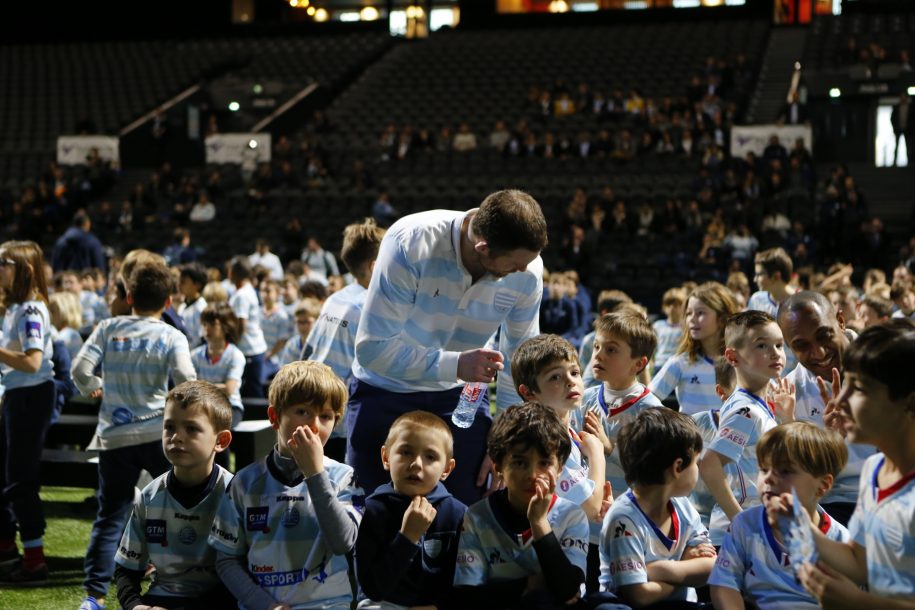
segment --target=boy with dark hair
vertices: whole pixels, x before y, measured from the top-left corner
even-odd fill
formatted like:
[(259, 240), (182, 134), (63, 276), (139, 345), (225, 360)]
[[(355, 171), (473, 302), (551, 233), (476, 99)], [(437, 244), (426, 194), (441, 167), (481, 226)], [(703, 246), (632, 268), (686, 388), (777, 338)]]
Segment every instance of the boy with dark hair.
[[(161, 321), (162, 312), (170, 306), (174, 281), (167, 267), (156, 262), (134, 266), (126, 282), (126, 299), (134, 314), (110, 318), (100, 323), (74, 359), (71, 372), (74, 383), (83, 395), (102, 398), (96, 434), (99, 446), (99, 510), (93, 526), (85, 561), (87, 597), (80, 606), (81, 610), (98, 610), (105, 607), (105, 598), (114, 568), (114, 557), (129, 511), (141, 469), (157, 477), (170, 466), (162, 451), (160, 436), (169, 376), (178, 384), (196, 379), (186, 337), (178, 330)], [(102, 377), (94, 375), (100, 364)]]
[(715, 553), (699, 515), (687, 499), (698, 478), (697, 461), (702, 448), (702, 437), (690, 416), (667, 409), (647, 409), (621, 430), (619, 437), (620, 458), (630, 489), (616, 500), (606, 516), (601, 533), (601, 589), (616, 594), (633, 607), (653, 606), (663, 608), (663, 602), (671, 602), (678, 608), (684, 608), (696, 600), (695, 587), (704, 585), (714, 565)]
[(238, 255), (230, 261), (228, 268), (228, 278), (236, 291), (230, 298), (229, 303), (239, 321), (239, 347), (247, 359), (241, 387), (241, 396), (246, 397), (263, 398), (264, 392), (262, 381), (265, 354), (268, 348), (260, 325), (261, 315), (259, 301), (251, 280), (253, 273), (246, 257)]
[(793, 263), (790, 257), (782, 247), (776, 247), (756, 253), (754, 261), (755, 265), (754, 279), (759, 289), (748, 300), (747, 309), (763, 311), (775, 317), (779, 306), (791, 293), (787, 287), (793, 271)]
[(355, 494), (361, 495), (352, 485), (353, 469), (324, 456), (324, 445), (343, 413), (347, 398), (345, 385), (325, 364), (303, 361), (282, 367), (270, 385), (268, 416), (277, 433), (277, 443), (269, 455), (239, 471), (227, 490), (208, 541), (217, 551), (217, 570), (223, 583), (245, 608), (271, 608), (313, 607), (349, 609), (354, 597), (349, 578), (347, 556), (355, 545), (360, 516), (351, 503)]
[(381, 456), (385, 469), (391, 473), (391, 482), (380, 487), (366, 499), (365, 509), (356, 544), (356, 569), (362, 591), (371, 599), (360, 604), (360, 610), (394, 610), (402, 608), (433, 605), (440, 608), (448, 601), (452, 585), (460, 528), (467, 507), (449, 493), (442, 483), (455, 467), (452, 433), (448, 425), (436, 415), (422, 411), (411, 411), (397, 418), (389, 431)]
[[(779, 378), (785, 366), (784, 342), (781, 330), (773, 317), (765, 312), (749, 310), (731, 316), (727, 321), (725, 329), (725, 358), (735, 370), (737, 390), (728, 398), (721, 410), (718, 436), (710, 445), (700, 465), (703, 480), (716, 501), (711, 518), (711, 528), (725, 530), (730, 522), (740, 511), (760, 503), (755, 483), (758, 470), (755, 447), (761, 436), (779, 423), (773, 410), (763, 397), (771, 380)], [(742, 474), (739, 490), (732, 489), (731, 483)], [(725, 469), (735, 463), (739, 471)]]
[(178, 288), (183, 298), (176, 309), (176, 313), (181, 317), (188, 334), (191, 339), (192, 347), (199, 345), (203, 339), (203, 331), (200, 318), (201, 312), (206, 308), (207, 304), (201, 293), (207, 282), (207, 272), (201, 263), (193, 262), (180, 267)]
[(566, 427), (550, 408), (534, 401), (510, 406), (495, 421), (488, 436), (487, 448), (498, 472), (505, 481), (506, 487), (471, 506), (464, 517), (455, 573), (456, 596), (462, 607), (511, 608), (562, 608), (578, 596), (585, 572), (588, 535), (587, 517), (578, 506), (554, 495), (561, 467), (571, 453), (572, 445)]
[[(188, 381), (171, 390), (166, 399), (162, 435), (162, 448), (172, 468), (148, 484), (137, 498), (115, 558), (118, 565), (115, 571), (119, 602), (125, 610), (153, 607), (168, 609), (201, 610), (230, 604), (234, 601), (222, 585), (215, 570), (215, 552), (206, 544), (215, 513), (233, 475), (214, 463), (215, 455), (226, 450), (231, 440), (232, 411), (223, 391), (206, 381)], [(141, 581), (150, 563), (155, 567), (147, 594), (141, 594)]]

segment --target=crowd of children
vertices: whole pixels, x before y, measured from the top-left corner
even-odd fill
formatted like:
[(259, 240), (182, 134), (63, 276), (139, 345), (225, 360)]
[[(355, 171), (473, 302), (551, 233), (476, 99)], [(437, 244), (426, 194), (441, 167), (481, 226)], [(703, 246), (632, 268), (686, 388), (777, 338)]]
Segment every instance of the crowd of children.
[[(467, 507), (445, 487), (458, 462), (451, 423), (423, 409), (402, 414), (389, 428), (378, 459), (390, 482), (365, 490), (343, 458), (342, 427), (360, 316), (383, 232), (370, 221), (347, 228), (342, 255), (353, 281), (325, 301), (295, 295), (296, 278), (269, 280), (243, 256), (230, 261), (225, 286), (196, 262), (171, 271), (157, 254), (134, 250), (115, 274), (109, 311), (94, 272), (59, 274), (50, 295), (40, 248), (30, 241), (0, 244), (0, 280), (5, 306), (0, 352), (3, 391), (0, 547), (0, 580), (10, 586), (48, 583), (38, 465), (45, 435), (54, 418), (57, 387), (70, 373), (79, 393), (102, 400), (93, 448), (99, 450), (99, 506), (86, 553), (83, 610), (105, 609), (112, 581), (122, 608), (290, 610), (304, 608), (570, 608), (611, 610), (625, 608), (915, 608), (915, 389), (909, 369), (915, 353), (911, 275), (901, 270), (890, 291), (897, 310), (848, 319), (840, 270), (834, 294), (794, 289), (790, 257), (778, 249), (756, 255), (756, 293), (747, 298), (716, 282), (672, 288), (662, 296), (663, 318), (654, 322), (624, 294), (608, 291), (598, 296), (599, 316), (580, 346), (549, 332), (526, 340), (511, 354), (510, 373), (521, 402), (499, 412), (485, 441), (498, 489)], [(244, 396), (265, 396), (277, 443), (268, 455), (233, 474), (228, 470), (232, 431), (244, 417)], [(59, 343), (73, 363), (60, 372), (52, 360)], [(155, 478), (137, 495), (135, 487), (143, 469)], [(802, 558), (796, 539), (806, 531), (811, 543)]]

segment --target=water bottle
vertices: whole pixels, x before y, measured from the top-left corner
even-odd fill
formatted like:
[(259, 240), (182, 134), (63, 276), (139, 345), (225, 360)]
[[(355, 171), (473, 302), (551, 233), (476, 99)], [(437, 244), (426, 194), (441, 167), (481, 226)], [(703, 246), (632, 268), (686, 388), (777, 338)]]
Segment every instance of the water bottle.
[(487, 384), (480, 382), (469, 382), (464, 385), (459, 401), (452, 414), (452, 423), (459, 428), (465, 429), (471, 427), (475, 418), (478, 409), (485, 395)]

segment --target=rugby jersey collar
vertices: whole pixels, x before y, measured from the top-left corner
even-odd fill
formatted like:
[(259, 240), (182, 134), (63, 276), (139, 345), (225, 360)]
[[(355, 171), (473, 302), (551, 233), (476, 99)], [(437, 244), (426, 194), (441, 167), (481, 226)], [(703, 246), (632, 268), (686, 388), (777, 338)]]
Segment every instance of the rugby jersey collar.
[[(779, 565), (788, 565), (788, 559), (789, 555), (786, 549), (778, 542), (768, 521), (766, 510), (764, 508), (760, 511), (762, 526), (766, 539)], [(820, 518), (820, 522), (818, 528), (821, 533), (827, 535), (832, 526), (832, 519), (826, 511), (822, 507), (818, 505), (816, 510)]]
[(879, 461), (873, 472), (872, 479), (872, 485), (874, 496), (878, 504), (902, 489), (915, 479), (915, 471), (910, 472), (905, 475), (896, 482), (885, 489), (880, 489), (878, 483), (878, 476), (885, 462), (885, 456), (881, 456)]
[(189, 510), (200, 504), (213, 490), (218, 480), (220, 467), (214, 463), (209, 478), (202, 483), (192, 486), (187, 486), (182, 483), (175, 477), (173, 468), (168, 471), (166, 478), (166, 488), (171, 496), (184, 508)]
[(278, 481), (289, 487), (295, 487), (301, 484), (305, 477), (295, 464), (294, 459), (285, 457), (280, 454), (276, 445), (266, 460), (266, 466), (271, 475)]
[[(518, 527), (518, 523), (527, 523), (527, 519), (514, 512), (510, 506), (506, 489), (502, 489), (490, 495), (487, 499), (490, 509), (496, 522), (506, 535), (519, 546), (526, 546), (532, 542), (532, 531), (529, 525), (525, 528)], [(558, 498), (557, 494), (553, 494), (551, 500), (548, 512), (552, 510)]]
[(607, 417), (612, 417), (621, 413), (632, 407), (646, 397), (651, 391), (644, 385), (641, 393), (632, 395), (616, 407), (610, 407), (606, 402), (604, 394), (604, 385), (601, 383), (598, 395), (598, 401), (601, 408)]
[(648, 517), (639, 504), (631, 489), (625, 492), (630, 501), (638, 510), (651, 527), (655, 535), (667, 550), (671, 550), (676, 544), (680, 536), (680, 526), (678, 514), (672, 500), (668, 500), (668, 508), (671, 518), (673, 532), (674, 536), (670, 538), (656, 526), (653, 520)]

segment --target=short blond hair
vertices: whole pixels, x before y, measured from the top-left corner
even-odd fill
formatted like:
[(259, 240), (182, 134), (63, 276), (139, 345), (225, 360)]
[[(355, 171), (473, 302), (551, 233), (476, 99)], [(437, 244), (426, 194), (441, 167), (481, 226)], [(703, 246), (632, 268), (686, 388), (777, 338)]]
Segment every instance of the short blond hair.
[(204, 287), (201, 293), (201, 295), (208, 305), (222, 302), (228, 302), (228, 293), (222, 284), (217, 281), (209, 281)]
[(49, 312), (52, 318), (58, 317), (62, 323), (62, 327), (68, 327), (74, 329), (79, 329), (82, 325), (82, 307), (78, 297), (73, 293), (66, 291), (60, 291), (54, 293), (49, 296)]
[(827, 475), (837, 476), (847, 463), (848, 453), (844, 439), (836, 432), (808, 422), (790, 422), (769, 430), (758, 441), (756, 449), (758, 463), (761, 467), (780, 468), (797, 467), (815, 477)]
[(279, 415), (284, 409), (294, 405), (304, 405), (319, 410), (325, 405), (329, 403), (335, 415), (335, 426), (342, 418), (348, 397), (347, 388), (342, 380), (325, 364), (313, 361), (296, 361), (282, 367), (271, 382), (268, 393), (268, 402)]
[(453, 455), (453, 436), (451, 430), (445, 421), (433, 413), (419, 410), (415, 410), (404, 414), (398, 417), (391, 426), (384, 444), (389, 448), (396, 442), (398, 436), (408, 430), (419, 428), (425, 428), (433, 432), (443, 443), (447, 459), (451, 459)]
[(294, 311), (294, 317), (297, 318), (300, 316), (308, 316), (313, 318), (316, 320), (320, 315), (322, 306), (321, 302), (314, 298), (310, 297), (306, 297), (299, 302)]

